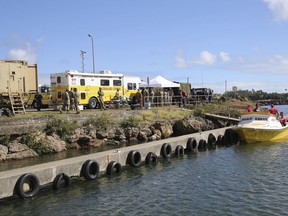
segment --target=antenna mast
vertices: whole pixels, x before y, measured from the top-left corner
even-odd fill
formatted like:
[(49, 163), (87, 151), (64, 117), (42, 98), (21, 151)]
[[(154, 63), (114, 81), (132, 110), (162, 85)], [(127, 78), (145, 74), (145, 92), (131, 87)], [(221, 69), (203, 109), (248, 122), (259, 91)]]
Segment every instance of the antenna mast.
[(82, 71), (84, 74), (85, 70), (85, 57), (86, 51), (82, 50), (80, 50), (81, 54), (80, 55), (82, 59)]

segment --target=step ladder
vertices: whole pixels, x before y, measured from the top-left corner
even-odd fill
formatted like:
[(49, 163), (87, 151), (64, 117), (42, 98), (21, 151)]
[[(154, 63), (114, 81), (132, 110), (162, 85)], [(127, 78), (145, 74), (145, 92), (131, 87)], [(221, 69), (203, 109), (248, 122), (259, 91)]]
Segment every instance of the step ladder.
[(25, 114), (26, 114), (26, 112), (24, 104), (23, 97), (22, 98), (21, 93), (13, 93), (9, 94), (9, 96), (11, 104), (12, 111), (15, 116), (16, 113)]
[(11, 105), (11, 107), (13, 115), (17, 114), (15, 113), (26, 114), (26, 110), (25, 108), (23, 95), (21, 85), (19, 80), (18, 83), (18, 92), (12, 92), (11, 89), (10, 83), (11, 82), (7, 81), (8, 92)]

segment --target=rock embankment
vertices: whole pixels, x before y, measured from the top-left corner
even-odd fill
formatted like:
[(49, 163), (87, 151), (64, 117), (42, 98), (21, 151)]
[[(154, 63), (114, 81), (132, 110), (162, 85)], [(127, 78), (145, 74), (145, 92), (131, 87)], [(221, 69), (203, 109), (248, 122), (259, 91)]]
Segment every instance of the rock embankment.
[[(124, 128), (117, 126), (110, 126), (107, 130), (97, 129), (89, 125), (76, 128), (69, 132), (69, 136), (61, 137), (54, 132), (52, 133), (45, 130), (46, 125), (43, 120), (38, 119), (34, 120), (29, 120), (33, 125), (25, 123), (22, 127), (24, 127), (23, 134), (3, 135), (0, 136), (0, 160), (14, 160), (28, 158), (50, 153), (56, 153), (70, 149), (76, 149), (88, 147), (98, 147), (104, 145), (108, 145), (119, 146), (123, 144), (135, 144), (163, 139), (173, 136), (177, 136), (214, 129), (228, 126), (229, 123), (219, 121), (213, 122), (210, 120), (199, 117), (189, 116), (181, 120), (177, 120), (173, 122), (169, 121), (158, 121), (150, 125), (142, 127), (128, 127)], [(21, 125), (18, 121), (17, 127), (20, 131)], [(12, 126), (7, 123), (7, 126), (13, 128), (13, 124)], [(70, 124), (73, 124), (73, 120), (70, 119)], [(26, 128), (29, 127), (29, 133)]]

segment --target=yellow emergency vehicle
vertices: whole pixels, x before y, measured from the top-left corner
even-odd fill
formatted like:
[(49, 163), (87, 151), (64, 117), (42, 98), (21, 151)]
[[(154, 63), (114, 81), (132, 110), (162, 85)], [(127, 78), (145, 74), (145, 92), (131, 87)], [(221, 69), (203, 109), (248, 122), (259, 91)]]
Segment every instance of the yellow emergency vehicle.
[[(38, 87), (38, 91), (42, 96), (42, 104), (41, 108), (48, 108), (51, 104), (51, 87), (48, 85), (41, 85)], [(28, 94), (26, 95), (24, 100), (27, 101), (26, 104), (29, 107), (35, 107), (33, 108), (37, 109), (37, 103), (35, 99), (35, 94), (36, 96), (37, 91), (33, 90), (30, 90)]]
[(111, 103), (115, 95), (117, 88), (120, 92), (119, 96), (128, 100), (131, 101), (133, 97), (139, 88), (141, 81), (140, 77), (132, 76), (125, 76), (122, 74), (114, 74), (108, 70), (100, 71), (100, 73), (82, 73), (75, 70), (69, 70), (62, 73), (56, 73), (50, 75), (51, 87), (52, 98), (52, 102), (56, 106), (62, 104), (62, 96), (66, 89), (71, 90), (77, 88), (79, 96), (79, 105), (83, 105), (85, 107), (93, 109), (99, 107), (98, 92), (100, 86), (104, 92), (104, 96), (103, 99), (105, 103)]

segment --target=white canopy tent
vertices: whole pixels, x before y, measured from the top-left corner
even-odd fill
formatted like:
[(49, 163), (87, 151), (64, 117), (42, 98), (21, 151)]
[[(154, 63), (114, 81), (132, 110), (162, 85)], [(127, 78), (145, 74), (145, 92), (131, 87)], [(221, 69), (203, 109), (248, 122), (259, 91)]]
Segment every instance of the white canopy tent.
[(167, 88), (172, 87), (170, 88), (176, 87), (180, 87), (180, 84), (179, 83), (175, 83), (166, 79), (163, 77), (159, 75), (158, 76), (150, 80), (149, 85), (147, 84), (149, 83), (144, 82), (140, 84), (140, 88), (145, 88), (149, 87), (156, 88)]

